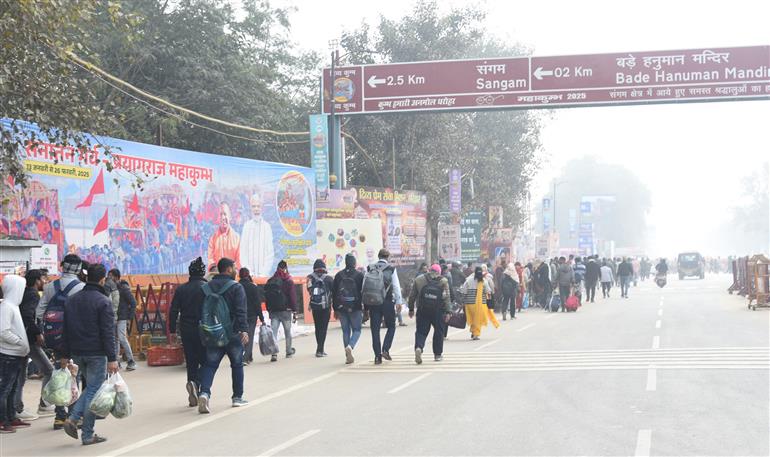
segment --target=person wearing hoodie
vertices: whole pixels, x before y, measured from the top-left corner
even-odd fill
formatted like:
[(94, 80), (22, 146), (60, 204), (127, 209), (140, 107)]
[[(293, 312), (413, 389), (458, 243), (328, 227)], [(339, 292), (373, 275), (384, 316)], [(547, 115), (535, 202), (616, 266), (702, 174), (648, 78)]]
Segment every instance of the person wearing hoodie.
[(353, 351), (361, 335), (362, 330), (363, 312), (362, 298), (361, 293), (364, 275), (356, 269), (356, 257), (349, 253), (345, 257), (345, 268), (335, 275), (332, 287), (332, 294), (333, 306), (336, 318), (340, 321), (347, 365), (352, 364), (354, 360)]
[(325, 357), (328, 355), (324, 350), (326, 336), (331, 315), (332, 303), (331, 296), (334, 282), (331, 276), (328, 275), (326, 265), (322, 259), (318, 259), (314, 261), (313, 272), (307, 276), (306, 286), (309, 294), (310, 300), (309, 304), (312, 312), (314, 322), (316, 342), (317, 342), (316, 357)]
[(441, 265), (433, 264), (427, 273), (416, 277), (408, 298), (409, 318), (415, 317), (415, 308), (416, 310), (415, 355), (415, 361), (418, 365), (422, 363), (422, 356), (426, 340), (432, 326), (434, 332), (433, 336), (432, 347), (434, 355), (434, 360), (438, 362), (443, 360), (444, 325), (448, 320), (451, 312), (450, 307), (450, 289), (448, 281), (441, 273)]
[[(19, 309), (23, 320), (27, 337), (30, 347), (30, 352), (23, 362), (18, 379), (18, 387), (15, 398), (15, 406), (19, 418), (23, 420), (33, 420), (38, 417), (54, 415), (54, 407), (46, 405), (42, 398), (42, 389), (50, 379), (53, 370), (53, 366), (44, 351), (44, 340), (40, 328), (36, 323), (35, 314), (40, 298), (39, 292), (43, 290), (44, 282), (42, 270), (33, 269), (26, 272), (25, 276), (26, 286)], [(37, 415), (24, 411), (23, 392), (27, 377), (26, 362), (31, 359), (43, 374), (40, 399), (37, 408)]]
[(185, 356), (187, 375), (186, 389), (188, 394), (188, 401), (190, 408), (198, 405), (198, 398), (200, 386), (200, 371), (205, 361), (205, 350), (202, 344), (198, 331), (203, 302), (205, 297), (202, 287), (206, 282), (206, 267), (202, 258), (198, 257), (188, 265), (189, 278), (188, 282), (176, 288), (171, 302), (169, 320), (169, 332), (175, 335), (179, 331)]
[[(72, 296), (81, 291), (85, 285), (80, 279), (83, 269), (83, 263), (79, 256), (75, 254), (67, 254), (60, 263), (61, 273), (61, 277), (55, 281), (45, 284), (43, 288), (43, 294), (37, 307), (36, 314), (36, 320), (42, 321), (49, 304), (57, 298), (57, 293), (62, 293), (64, 298)], [(55, 409), (55, 416), (53, 426), (53, 430), (59, 430), (63, 428), (66, 419), (68, 415), (68, 408), (57, 406)], [(53, 354), (58, 358), (58, 354)]]
[(15, 275), (8, 275), (3, 279), (2, 284), (3, 299), (0, 303), (0, 433), (14, 433), (17, 429), (31, 426), (17, 417), (14, 402), (15, 393), (18, 386), (18, 375), (30, 349), (24, 324), (19, 307), (23, 298), (26, 282), (22, 277)]
[(113, 296), (117, 295), (118, 305), (116, 309), (116, 330), (118, 337), (116, 345), (116, 353), (120, 355), (120, 347), (122, 347), (127, 360), (127, 365), (126, 370), (131, 371), (135, 370), (137, 366), (128, 339), (128, 323), (133, 319), (137, 303), (135, 298), (127, 281), (121, 279), (121, 272), (117, 269), (111, 269), (108, 273), (108, 277), (114, 285), (114, 292), (110, 292), (110, 297), (114, 304), (115, 300)]
[(575, 280), (575, 275), (572, 266), (568, 263), (566, 258), (562, 256), (559, 259), (559, 264), (557, 276), (557, 281), (561, 302), (560, 306), (561, 312), (566, 312), (566, 301), (570, 294), (570, 290)]
[(244, 289), (246, 296), (247, 316), (247, 320), (249, 328), (249, 341), (245, 347), (244, 363), (249, 364), (253, 361), (253, 355), (254, 339), (256, 331), (257, 320), (261, 321), (263, 326), (265, 322), (261, 304), (264, 303), (264, 297), (260, 288), (254, 283), (249, 269), (244, 267), (239, 270), (239, 282)]
[(71, 408), (70, 415), (64, 424), (64, 430), (68, 436), (78, 440), (78, 422), (82, 417), (82, 445), (90, 445), (103, 442), (107, 439), (94, 433), (95, 416), (90, 410), (89, 405), (108, 374), (117, 373), (119, 369), (116, 356), (115, 318), (112, 303), (104, 286), (107, 271), (102, 264), (90, 264), (87, 273), (87, 283), (81, 291), (67, 298), (65, 305), (63, 343), (60, 366), (68, 366), (70, 358), (77, 364), (86, 385), (85, 391)]
[[(297, 310), (297, 301), (295, 285), (291, 275), (289, 274), (286, 260), (282, 260), (278, 263), (276, 271), (272, 277), (266, 283), (264, 289), (267, 309), (271, 320), (271, 324), (274, 336), (277, 342), (280, 327), (283, 326), (286, 349), (286, 358), (291, 358), (296, 352), (292, 345), (291, 325)], [(276, 362), (278, 354), (277, 352), (271, 355), (271, 362)]]

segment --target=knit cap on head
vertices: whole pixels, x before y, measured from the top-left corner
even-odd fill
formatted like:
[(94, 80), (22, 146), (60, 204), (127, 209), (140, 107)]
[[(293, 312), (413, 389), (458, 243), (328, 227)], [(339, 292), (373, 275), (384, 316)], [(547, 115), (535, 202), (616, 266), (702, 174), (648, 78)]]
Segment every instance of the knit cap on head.
[(188, 271), (190, 276), (197, 277), (204, 277), (206, 274), (206, 267), (201, 257), (199, 257), (193, 261), (189, 264)]

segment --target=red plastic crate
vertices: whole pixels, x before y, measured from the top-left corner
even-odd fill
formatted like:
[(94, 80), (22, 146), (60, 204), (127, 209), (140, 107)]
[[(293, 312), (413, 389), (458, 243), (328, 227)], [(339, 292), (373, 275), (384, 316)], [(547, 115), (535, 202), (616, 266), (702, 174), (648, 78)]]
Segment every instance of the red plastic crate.
[(154, 346), (149, 348), (147, 352), (147, 364), (150, 366), (174, 366), (184, 364), (184, 354), (182, 346), (178, 345), (163, 345), (161, 346)]

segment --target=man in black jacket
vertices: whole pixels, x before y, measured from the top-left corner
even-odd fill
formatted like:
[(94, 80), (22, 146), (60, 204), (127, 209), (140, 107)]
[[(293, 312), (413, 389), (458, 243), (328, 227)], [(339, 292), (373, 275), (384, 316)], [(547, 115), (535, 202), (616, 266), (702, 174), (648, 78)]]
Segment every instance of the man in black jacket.
[(595, 297), (596, 287), (600, 277), (600, 266), (595, 256), (589, 258), (588, 262), (586, 264), (585, 280), (586, 294), (586, 300), (593, 303)]
[(629, 260), (625, 256), (620, 263), (617, 268), (617, 274), (619, 278), (621, 290), (621, 296), (624, 298), (628, 298), (628, 292), (630, 284), (633, 274), (633, 268)]
[(239, 282), (244, 289), (246, 297), (246, 305), (248, 328), (249, 341), (245, 349), (244, 363), (248, 364), (253, 362), (253, 350), (257, 319), (264, 325), (265, 323), (262, 308), (262, 304), (264, 301), (264, 297), (260, 288), (254, 283), (249, 271), (246, 267), (239, 270)]
[(118, 296), (117, 321), (116, 328), (117, 333), (116, 354), (120, 356), (120, 347), (122, 346), (125, 355), (128, 362), (126, 369), (128, 371), (132, 371), (136, 369), (136, 363), (128, 339), (127, 331), (129, 322), (133, 319), (136, 307), (136, 300), (127, 281), (121, 279), (121, 272), (117, 269), (113, 269), (109, 271), (108, 276), (115, 285), (115, 291)]
[(249, 340), (246, 313), (246, 296), (243, 287), (234, 281), (236, 276), (235, 261), (225, 257), (218, 261), (217, 268), (219, 273), (208, 283), (208, 287), (204, 286), (204, 294), (209, 288), (212, 294), (221, 294), (228, 306), (232, 328), (232, 337), (225, 347), (206, 347), (206, 357), (201, 372), (201, 384), (198, 399), (198, 412), (202, 414), (210, 413), (209, 402), (213, 380), (222, 359), (226, 353), (231, 364), (233, 393), (231, 398), (233, 407), (245, 406), (248, 402), (243, 397), (244, 374), (243, 369), (243, 358), (244, 346)]
[(170, 308), (169, 325), (169, 333), (177, 334), (177, 320), (185, 356), (187, 373), (187, 380), (186, 387), (188, 394), (189, 407), (197, 406), (200, 384), (200, 371), (205, 360), (205, 350), (202, 345), (198, 331), (198, 327), (201, 315), (201, 309), (205, 296), (201, 286), (206, 283), (206, 270), (203, 258), (199, 257), (188, 266), (189, 278), (188, 282), (176, 288)]
[(335, 275), (332, 287), (332, 302), (336, 318), (341, 322), (343, 341), (346, 357), (346, 364), (352, 364), (354, 360), (353, 351), (361, 335), (363, 315), (363, 309), (361, 293), (364, 275), (356, 269), (356, 257), (348, 253), (345, 258), (345, 268)]
[[(36, 322), (36, 311), (40, 298), (39, 292), (43, 290), (44, 278), (42, 270), (28, 270), (25, 276), (26, 286), (20, 306), (20, 310), (30, 348), (28, 359), (24, 359), (18, 378), (17, 394), (14, 400), (17, 416), (23, 420), (31, 420), (31, 411), (23, 416), (24, 408), (22, 395), (27, 376), (27, 360), (31, 359), (41, 372), (43, 376), (41, 390), (49, 381), (54, 367), (43, 350), (44, 342), (40, 329)], [(42, 394), (38, 404), (37, 417), (52, 416), (54, 411), (53, 406), (48, 406), (42, 401)]]
[(78, 365), (81, 377), (85, 379), (86, 388), (72, 408), (69, 418), (65, 421), (64, 428), (65, 432), (74, 439), (78, 439), (78, 422), (82, 417), (82, 445), (89, 445), (103, 442), (107, 439), (94, 434), (95, 415), (89, 410), (90, 403), (106, 377), (107, 373), (117, 373), (118, 369), (115, 348), (115, 317), (111, 301), (104, 287), (106, 276), (106, 268), (100, 264), (90, 264), (87, 273), (87, 283), (82, 291), (68, 298), (65, 304), (64, 321), (64, 333), (61, 366), (67, 366), (70, 358)]

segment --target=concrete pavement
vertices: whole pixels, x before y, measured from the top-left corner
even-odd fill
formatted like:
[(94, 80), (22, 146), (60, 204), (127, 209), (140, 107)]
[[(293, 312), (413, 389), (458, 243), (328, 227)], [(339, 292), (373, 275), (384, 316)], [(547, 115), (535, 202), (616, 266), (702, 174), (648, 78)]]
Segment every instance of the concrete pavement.
[[(501, 328), (485, 327), (480, 341), (471, 342), (466, 331), (450, 331), (442, 363), (434, 363), (427, 347), (424, 365), (414, 366), (412, 350), (414, 322), (397, 330), (393, 361), (374, 367), (367, 327), (356, 350), (357, 364), (345, 367), (339, 330), (330, 331), (327, 342), (328, 359), (315, 359), (313, 336), (295, 339), (298, 355), (272, 364), (265, 358), (245, 368), (247, 408), (230, 408), (229, 366), (223, 362), (213, 388), (212, 414), (203, 416), (186, 406), (183, 367), (151, 368), (142, 364), (139, 371), (124, 374), (134, 396), (134, 416), (123, 420), (109, 419), (97, 422), (97, 433), (108, 436), (108, 443), (84, 448), (63, 433), (51, 430), (51, 418), (35, 421), (32, 428), (0, 437), (1, 455), (537, 455), (769, 455), (770, 447), (770, 311), (747, 311), (745, 298), (727, 295), (728, 276), (709, 277), (705, 281), (672, 279), (663, 290), (648, 282), (630, 290), (630, 299), (612, 298), (586, 304), (576, 313), (547, 313), (537, 309), (526, 310), (514, 321), (502, 322)], [(27, 397), (32, 404), (36, 382), (28, 382)]]

